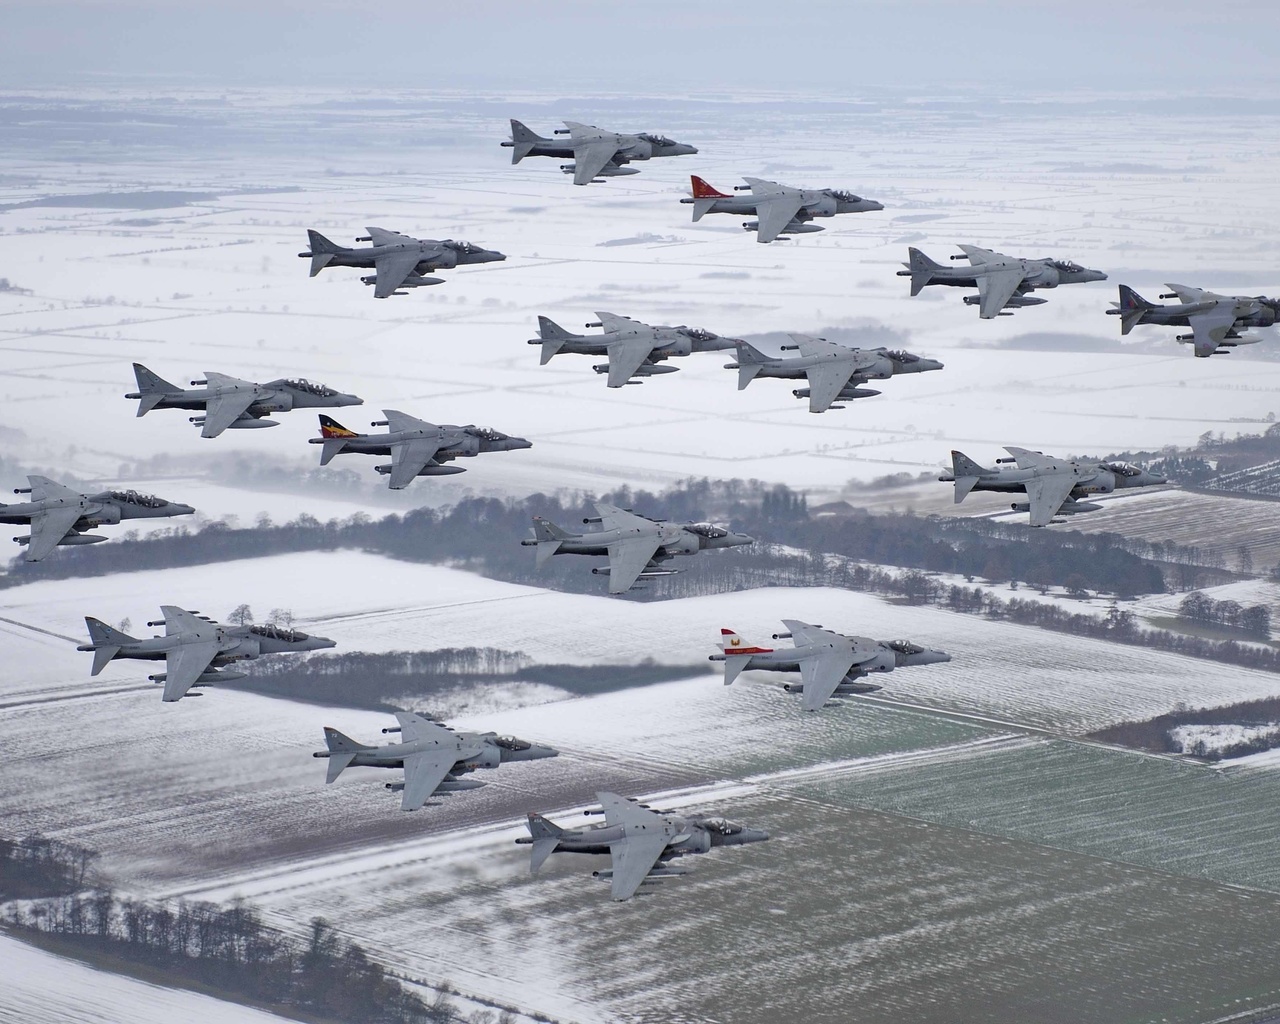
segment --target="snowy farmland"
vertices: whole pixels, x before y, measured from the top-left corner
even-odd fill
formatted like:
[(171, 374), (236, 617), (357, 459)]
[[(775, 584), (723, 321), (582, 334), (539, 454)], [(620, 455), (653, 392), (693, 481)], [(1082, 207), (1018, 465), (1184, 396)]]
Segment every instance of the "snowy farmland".
[[(1276, 676), (828, 589), (764, 590), (644, 603), (514, 585), (349, 550), (36, 584), (0, 591), (0, 818), (99, 849), (120, 889), (141, 896), (258, 901), (272, 924), (295, 929), (317, 913), (330, 917), (391, 967), (569, 1021), (1170, 1021), (1180, 1024), (1239, 1017), (1279, 1001), (1280, 766), (1273, 755), (1241, 759), (1220, 772), (1080, 741), (1093, 729), (1179, 705), (1220, 705), (1276, 693)], [(0, 292), (0, 435), (9, 487), (26, 471), (144, 485), (213, 519), (321, 519), (444, 503), (466, 494), (657, 486), (693, 476), (757, 478), (859, 503), (989, 515), (1002, 501), (950, 506), (949, 487), (923, 483), (903, 490), (866, 492), (868, 481), (937, 470), (954, 446), (987, 463), (1008, 443), (1068, 454), (1191, 444), (1202, 433), (1263, 430), (1280, 407), (1280, 361), (1193, 358), (1169, 339), (1164, 346), (1089, 351), (1098, 339), (1115, 339), (1116, 320), (1101, 315), (1117, 283), (1151, 294), (1166, 280), (1273, 293), (1280, 240), (1263, 228), (1277, 216), (1274, 130), (1251, 133), (1245, 150), (1213, 166), (1190, 166), (1187, 149), (1223, 125), (1185, 115), (1166, 116), (1135, 133), (1131, 115), (987, 109), (965, 118), (917, 104), (810, 106), (783, 117), (765, 101), (644, 103), (610, 99), (600, 118), (698, 141), (697, 164), (648, 165), (639, 177), (576, 190), (549, 162), (510, 167), (498, 145), (508, 115), (553, 121), (582, 104), (437, 95), (351, 98), (233, 91), (216, 99), (225, 123), (204, 120), (205, 93), (177, 93), (161, 114), (180, 108), (186, 121), (173, 135), (162, 117), (137, 122), (143, 144), (82, 162), (36, 117), (23, 122), (31, 145), (0, 154), (0, 204), (60, 195), (186, 189), (190, 204), (142, 211), (98, 204), (0, 209), (0, 256), (16, 291)], [(552, 743), (560, 758), (477, 773), (489, 785), (406, 816), (382, 784), (396, 774), (355, 768), (330, 787), (311, 756), (326, 724), (359, 738), (379, 737), (388, 718), (216, 689), (172, 706), (161, 703), (144, 665), (116, 662), (95, 679), (75, 647), (87, 613), (137, 631), (162, 602), (225, 616), (245, 601), (262, 617), (279, 607), (344, 650), (520, 649), (541, 663), (698, 662), (714, 649), (721, 627), (766, 642), (791, 617), (947, 650), (954, 661), (888, 674), (883, 692), (806, 716), (775, 675), (749, 673), (727, 689), (710, 663), (704, 676), (595, 696), (571, 698), (553, 685), (450, 693), (435, 710), (460, 726)], [(602, 310), (733, 335), (839, 327), (944, 361), (943, 372), (885, 382), (881, 396), (823, 416), (810, 416), (777, 380), (736, 390), (726, 353), (680, 362), (681, 372), (610, 393), (587, 358), (557, 356), (547, 367), (527, 344), (539, 313), (575, 330)], [(262, 381), (303, 374), (365, 397), (336, 417), (358, 429), (393, 407), (437, 422), (484, 423), (534, 441), (533, 449), (469, 461), (467, 475), (390, 494), (372, 470), (373, 459), (340, 459), (300, 489), (297, 471), (316, 469), (315, 417), (301, 411), (270, 429), (201, 440), (177, 411), (140, 418), (124, 398), (136, 359), (179, 384), (217, 370)], [(531, 808), (569, 823), (603, 788), (730, 816), (772, 833), (771, 842), (707, 857), (652, 897), (617, 907), (589, 876), (597, 861), (552, 857), (540, 879), (527, 877), (527, 851), (512, 842)], [(952, 295), (910, 297), (896, 273), (909, 243), (942, 260), (956, 241), (1071, 258), (1112, 275), (1107, 283), (1048, 292), (1049, 303), (990, 323)], [(831, 222), (823, 234), (760, 247), (732, 222), (692, 222), (679, 202), (691, 170), (726, 188), (745, 173), (835, 185), (884, 201), (887, 210)], [(328, 270), (312, 281), (296, 255), (310, 226), (346, 243), (371, 224), (433, 237), (465, 237), (508, 254), (507, 262), (447, 273), (447, 284), (378, 303), (352, 272)], [(1108, 499), (1086, 526), (1280, 560), (1273, 505), (1167, 492)], [(80, 971), (4, 941), (0, 967), (67, 972), (64, 1000), (38, 1009), (38, 982), (0, 994), (0, 1016), (93, 1021), (134, 999), (171, 1018), (251, 1019), (234, 1011), (139, 995), (131, 982), (104, 991), (99, 1015), (78, 996)], [(119, 92), (82, 98), (93, 111), (154, 112), (147, 96)], [(1273, 602), (1274, 587), (1239, 583), (1217, 595)], [(254, 487), (240, 485), (234, 458), (257, 470)]]

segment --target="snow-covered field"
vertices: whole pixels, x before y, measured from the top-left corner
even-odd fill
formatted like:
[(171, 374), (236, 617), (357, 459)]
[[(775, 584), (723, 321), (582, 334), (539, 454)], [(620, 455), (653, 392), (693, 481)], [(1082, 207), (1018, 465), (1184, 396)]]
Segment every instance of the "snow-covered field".
[[(1275, 758), (1217, 773), (1062, 738), (1185, 703), (1222, 704), (1275, 693), (1275, 676), (827, 589), (772, 589), (647, 604), (500, 583), (458, 571), (342, 551), (38, 584), (0, 591), (0, 819), (99, 848), (121, 887), (143, 895), (251, 896), (284, 928), (322, 912), (403, 971), (575, 1020), (839, 1020), (1046, 1019), (1067, 1006), (1076, 1020), (1209, 1020), (1276, 993)], [(180, 137), (141, 124), (146, 149), (123, 147), (96, 164), (67, 160), (59, 140), (0, 155), (0, 202), (109, 190), (189, 189), (219, 196), (163, 211), (41, 206), (0, 211), (0, 256), (21, 293), (0, 291), (0, 439), (15, 467), (151, 487), (212, 517), (333, 518), (466, 494), (663, 484), (693, 475), (753, 477), (856, 500), (860, 480), (936, 469), (954, 447), (987, 462), (1009, 443), (1069, 454), (1190, 444), (1204, 431), (1258, 431), (1280, 404), (1280, 362), (1193, 359), (1170, 341), (1161, 353), (992, 350), (1026, 333), (1115, 335), (1102, 311), (1122, 281), (1154, 294), (1165, 280), (1274, 293), (1275, 238), (1277, 134), (1246, 120), (1251, 145), (1212, 166), (1189, 166), (1188, 147), (1215, 153), (1225, 123), (1176, 113), (1135, 127), (1131, 115), (991, 109), (965, 119), (922, 104), (777, 110), (751, 102), (612, 104), (606, 119), (695, 140), (699, 158), (646, 165), (641, 176), (577, 190), (547, 160), (508, 167), (500, 141), (508, 112), (541, 123), (582, 112), (535, 96), (502, 106), (439, 93), (386, 106), (324, 105), (329, 98), (234, 92), (217, 101), (230, 130), (208, 128), (196, 93), (172, 97), (191, 120)], [(452, 722), (554, 744), (562, 757), (478, 774), (488, 787), (403, 816), (372, 769), (323, 785), (321, 726), (376, 737), (387, 716), (218, 691), (165, 706), (137, 664), (116, 663), (94, 679), (79, 643), (85, 614), (139, 625), (169, 602), (221, 617), (245, 601), (263, 618), (276, 607), (350, 651), (481, 645), (522, 650), (541, 662), (700, 661), (725, 625), (765, 641), (786, 615), (884, 639), (905, 637), (952, 653), (953, 662), (883, 676), (884, 693), (808, 715), (763, 674), (726, 689), (714, 675), (574, 700), (546, 688), (479, 695)], [(388, 406), (440, 422), (483, 423), (533, 439), (532, 450), (473, 460), (462, 478), (420, 481), (396, 499), (336, 485), (333, 493), (248, 490), (203, 474), (206, 452), (240, 453), (258, 467), (314, 467), (314, 417), (293, 412), (276, 428), (201, 440), (178, 412), (133, 417), (131, 359), (181, 383), (214, 369), (259, 380), (302, 374), (364, 396), (337, 418), (360, 429)], [(942, 372), (884, 382), (882, 397), (813, 417), (775, 380), (737, 392), (724, 355), (693, 356), (674, 374), (610, 393), (585, 359), (562, 355), (543, 368), (526, 342), (540, 312), (573, 329), (600, 310), (737, 334), (864, 326), (947, 365)], [(554, 858), (534, 883), (513, 840), (524, 810), (570, 818), (599, 787), (728, 814), (772, 831), (769, 844), (719, 852), (655, 897), (613, 908), (585, 865)], [(912, 243), (941, 260), (959, 240), (1102, 267), (1111, 281), (1050, 292), (1049, 303), (988, 324), (952, 295), (912, 298), (894, 273)], [(344, 270), (309, 280), (297, 253), (310, 226), (344, 242), (370, 224), (500, 248), (507, 262), (445, 274), (448, 284), (381, 303)], [(725, 187), (744, 173), (853, 188), (887, 205), (791, 243), (760, 246), (724, 218), (691, 224), (679, 200), (692, 170)], [(1275, 551), (1269, 503), (1251, 503), (1252, 519), (1225, 523), (1194, 495), (1113, 500), (1090, 523), (1188, 543), (1227, 528)], [(148, 112), (149, 98), (99, 94), (90, 103)], [(29, 988), (0, 1008), (39, 1021)], [(368, 459), (337, 461), (377, 482)], [(602, 247), (652, 231), (666, 240)], [(217, 1014), (173, 1005), (168, 1019)]]
[(286, 1018), (183, 989), (166, 988), (92, 967), (79, 961), (37, 949), (7, 935), (0, 935), (0, 970), (5, 978), (0, 996), (0, 1020), (30, 1024), (117, 1024), (125, 1020), (137, 1024), (173, 1024), (180, 1021), (200, 1021), (204, 1024), (278, 1024)]

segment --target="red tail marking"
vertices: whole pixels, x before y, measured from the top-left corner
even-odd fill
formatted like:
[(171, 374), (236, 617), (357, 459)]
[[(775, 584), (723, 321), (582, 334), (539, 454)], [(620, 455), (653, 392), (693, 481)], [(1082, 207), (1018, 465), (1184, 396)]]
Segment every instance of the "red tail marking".
[(703, 179), (695, 175), (691, 175), (692, 189), (692, 194), (695, 199), (717, 198), (728, 198), (730, 197), (719, 191), (709, 184)]

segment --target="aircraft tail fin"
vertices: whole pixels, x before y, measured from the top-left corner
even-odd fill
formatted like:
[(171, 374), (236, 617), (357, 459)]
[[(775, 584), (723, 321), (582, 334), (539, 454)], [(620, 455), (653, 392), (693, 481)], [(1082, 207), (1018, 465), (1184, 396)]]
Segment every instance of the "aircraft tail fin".
[(730, 197), (716, 189), (699, 176), (691, 175), (693, 203), (693, 221), (696, 222), (715, 205), (716, 201)]
[(319, 414), (319, 421), (323, 440), (320, 465), (325, 466), (339, 453), (344, 450), (349, 440), (361, 436), (356, 432), (346, 428), (333, 418), (323, 414)]
[(314, 277), (331, 262), (333, 256), (344, 251), (343, 247), (339, 246), (323, 235), (316, 231), (308, 229), (308, 238), (311, 260), (310, 272), (309, 276)]
[(551, 358), (559, 352), (566, 341), (572, 340), (574, 336), (549, 318), (538, 315), (539, 333), (542, 341), (540, 365), (546, 365)]
[(534, 517), (533, 524), (534, 538), (536, 542), (535, 567), (540, 568), (553, 556), (558, 553), (563, 542), (573, 536), (556, 525), (540, 517)]
[(86, 649), (94, 650), (94, 658), (91, 675), (97, 676), (119, 652), (124, 645), (138, 642), (137, 639), (93, 617), (85, 617), (91, 643)]
[(512, 164), (517, 164), (534, 149), (539, 142), (548, 142), (521, 122), (512, 118), (510, 122), (511, 130), (513, 151), (512, 156)]
[(952, 450), (952, 456), (953, 474), (955, 483), (955, 495), (954, 502), (958, 504), (970, 493), (986, 470), (961, 452)]
[(734, 631), (726, 628), (721, 628), (720, 646), (723, 652), (725, 669), (724, 684), (730, 686), (747, 666), (751, 655), (771, 652), (772, 648), (766, 648), (750, 643)]
[(538, 813), (530, 812), (528, 816), (528, 828), (533, 839), (530, 872), (534, 875), (558, 845), (565, 831)]
[(133, 367), (138, 388), (139, 407), (136, 414), (139, 418), (156, 407), (166, 395), (181, 393), (182, 389), (163, 379), (140, 363), (134, 363)]
[(1144, 298), (1128, 286), (1121, 284), (1119, 288), (1119, 308), (1121, 320), (1121, 330), (1122, 336), (1128, 334), (1132, 328), (1141, 322), (1143, 316), (1147, 311), (1156, 308), (1154, 304)]
[(915, 296), (932, 280), (935, 273), (944, 268), (915, 247), (909, 247), (909, 261), (906, 265), (911, 272), (911, 295)]
[(740, 341), (735, 344), (739, 371), (738, 390), (743, 390), (758, 374), (764, 364), (768, 362), (768, 357), (747, 342)]
[(344, 734), (330, 727), (324, 727), (324, 735), (329, 754), (326, 783), (331, 783), (336, 780), (344, 769), (349, 766), (359, 752), (373, 748), (353, 740)]

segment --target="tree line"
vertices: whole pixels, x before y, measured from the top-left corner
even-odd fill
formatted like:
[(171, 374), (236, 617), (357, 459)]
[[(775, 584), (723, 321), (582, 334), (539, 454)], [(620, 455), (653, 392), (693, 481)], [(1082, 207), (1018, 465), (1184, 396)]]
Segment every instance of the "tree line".
[(1263, 605), (1244, 606), (1233, 600), (1216, 600), (1196, 590), (1185, 596), (1179, 604), (1179, 614), (1185, 618), (1206, 624), (1236, 629), (1263, 640), (1270, 639), (1271, 615), (1269, 608)]
[(88, 867), (98, 856), (85, 848), (35, 835), (17, 840), (0, 839), (0, 890), (10, 902), (5, 905), (5, 922), (13, 928), (48, 936), (82, 951), (111, 956), (160, 970), (180, 982), (196, 983), (237, 999), (307, 1019), (360, 1021), (379, 1024), (514, 1024), (512, 1010), (501, 1007), (464, 1016), (444, 984), (430, 1002), (407, 988), (371, 958), (363, 947), (346, 939), (323, 917), (313, 918), (303, 939), (266, 926), (258, 909), (241, 899), (225, 906), (199, 901), (154, 902), (122, 897), (106, 886), (85, 890)]
[[(1213, 761), (1266, 751), (1280, 745), (1280, 697), (1271, 697), (1218, 707), (1191, 709), (1182, 705), (1171, 712), (1145, 720), (1118, 723), (1088, 735), (1092, 739), (1156, 753), (1185, 753)], [(1255, 737), (1216, 749), (1210, 749), (1200, 740), (1184, 751), (1180, 742), (1173, 737), (1174, 729), (1188, 725), (1221, 725), (1256, 726), (1268, 730)]]

